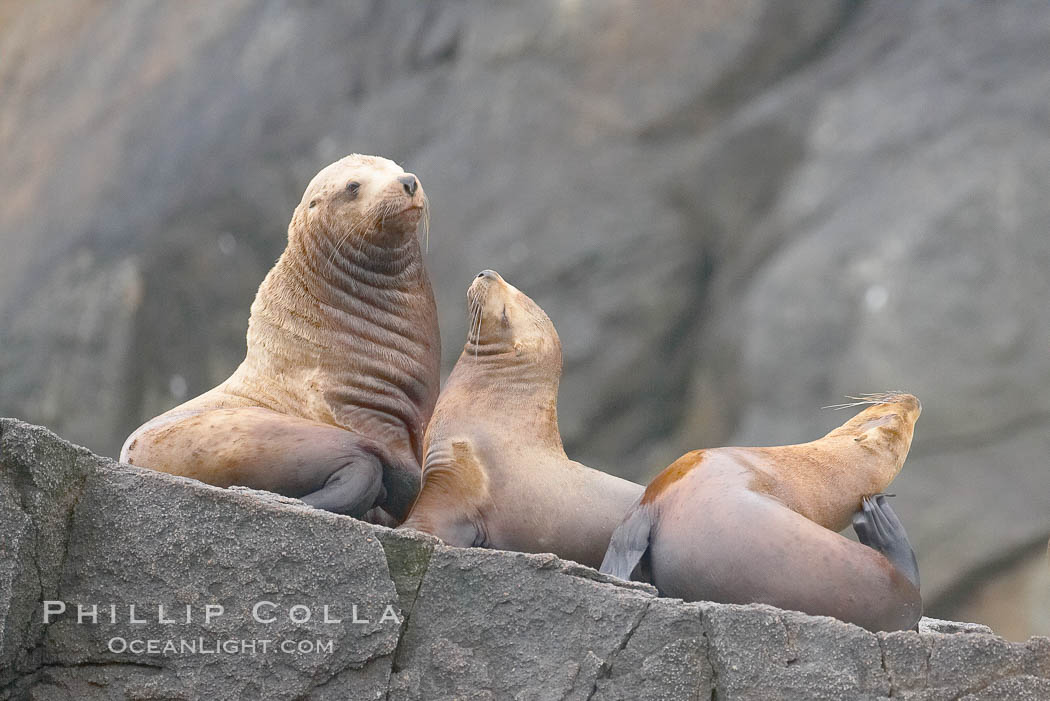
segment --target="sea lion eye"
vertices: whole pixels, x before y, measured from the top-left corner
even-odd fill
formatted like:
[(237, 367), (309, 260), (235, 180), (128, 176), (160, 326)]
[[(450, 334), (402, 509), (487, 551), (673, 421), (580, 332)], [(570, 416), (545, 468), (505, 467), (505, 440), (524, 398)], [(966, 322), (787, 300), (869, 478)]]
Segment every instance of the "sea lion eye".
[(360, 189), (360, 183), (356, 181), (351, 181), (347, 183), (346, 189), (352, 199), (357, 197), (358, 193)]
[(317, 202), (316, 199), (310, 201), (308, 207), (311, 208), (315, 207)]

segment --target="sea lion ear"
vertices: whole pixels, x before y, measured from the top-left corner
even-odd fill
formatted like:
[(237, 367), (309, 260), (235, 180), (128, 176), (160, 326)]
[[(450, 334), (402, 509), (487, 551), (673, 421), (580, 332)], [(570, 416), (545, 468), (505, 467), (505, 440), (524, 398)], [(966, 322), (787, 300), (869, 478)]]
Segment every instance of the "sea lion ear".
[(877, 430), (891, 430), (889, 426), (900, 421), (900, 415), (895, 413), (885, 415), (867, 422), (861, 426), (865, 431), (855, 438), (855, 442), (862, 442), (874, 437)]

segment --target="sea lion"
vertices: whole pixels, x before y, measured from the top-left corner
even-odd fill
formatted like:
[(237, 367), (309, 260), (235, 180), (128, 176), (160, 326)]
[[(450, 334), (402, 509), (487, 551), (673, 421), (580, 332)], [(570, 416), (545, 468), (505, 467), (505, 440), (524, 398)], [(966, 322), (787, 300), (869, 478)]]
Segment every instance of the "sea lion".
[(528, 552), (550, 552), (595, 568), (600, 563), (611, 534), (627, 509), (643, 492), (641, 486), (572, 461), (565, 454), (558, 425), (557, 398), (562, 366), (561, 342), (552, 322), (537, 304), (490, 269), (478, 274), (467, 291), (469, 329), (466, 344), (441, 394), (425, 437), (422, 488), (404, 526), (427, 532), (456, 547), (474, 546)]
[[(664, 595), (690, 600), (707, 600), (726, 603), (764, 603), (817, 615), (829, 615), (874, 630), (910, 629), (922, 615), (917, 563), (903, 527), (881, 493), (902, 468), (922, 406), (914, 396), (897, 392), (865, 396), (861, 401), (872, 405), (822, 438), (800, 445), (752, 448), (730, 447), (690, 451), (654, 478), (613, 535), (600, 571), (628, 580), (640, 564), (647, 564), (651, 581)], [(837, 534), (852, 521), (861, 544)]]
[(290, 221), (287, 247), (263, 281), (251, 306), (245, 360), (224, 383), (144, 424), (129, 436), (121, 452), (121, 461), (222, 486), (241, 485), (296, 497), (318, 508), (360, 517), (375, 505), (400, 521), (418, 491), (423, 434), (438, 395), (440, 344), (435, 301), (416, 236), (417, 225), (427, 216), (427, 198), (417, 178), (388, 159), (354, 154), (325, 167), (311, 180)]

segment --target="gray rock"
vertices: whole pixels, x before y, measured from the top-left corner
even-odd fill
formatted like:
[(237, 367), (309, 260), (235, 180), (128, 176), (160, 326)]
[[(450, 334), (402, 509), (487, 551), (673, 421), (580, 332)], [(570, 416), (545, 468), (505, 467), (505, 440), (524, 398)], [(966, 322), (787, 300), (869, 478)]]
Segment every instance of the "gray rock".
[(889, 697), (905, 697), (909, 694), (920, 696), (927, 691), (929, 676), (929, 662), (926, 641), (921, 634), (911, 631), (896, 631), (879, 636), (883, 665), (889, 686)]
[(960, 701), (998, 701), (1002, 699), (1012, 699), (1018, 701), (1041, 701), (1050, 697), (1050, 680), (1023, 675), (999, 680), (982, 689), (973, 692), (960, 697)]
[(889, 685), (882, 667), (879, 643), (876, 636), (855, 626), (840, 624), (832, 619), (813, 617), (760, 605), (736, 606), (705, 604), (703, 608), (713, 670), (719, 692), (728, 698), (754, 700), (781, 698), (838, 699), (848, 698), (865, 699), (888, 695)]
[(0, 418), (0, 515), (3, 519), (3, 538), (0, 542), (0, 659), (0, 688), (39, 663), (38, 647), (44, 634), (40, 601), (57, 598), (61, 574), (66, 560), (73, 510), (85, 482), (97, 469), (101, 461), (86, 450), (67, 443), (45, 429)]
[(642, 698), (656, 700), (707, 698), (715, 686), (704, 629), (702, 607), (698, 604), (685, 604), (674, 600), (654, 599), (649, 604), (641, 620), (610, 658), (596, 681), (594, 699), (629, 701)]
[[(760, 605), (736, 606), (659, 598), (648, 585), (623, 583), (552, 555), (450, 548), (423, 534), (385, 529), (309, 508), (301, 502), (254, 490), (225, 490), (100, 459), (41, 428), (4, 418), (0, 425), (0, 532), (13, 536), (0, 542), (0, 638), (3, 654), (0, 699), (164, 698), (339, 699), (885, 699), (1040, 699), (1050, 684), (1050, 638), (1011, 643), (968, 624), (924, 619), (918, 631), (875, 635), (849, 624)], [(66, 611), (44, 623), (46, 602), (65, 602)], [(217, 641), (255, 641), (255, 655), (239, 643), (215, 653)], [(293, 642), (294, 652), (263, 646), (262, 640)], [(132, 646), (158, 640), (155, 654)], [(178, 650), (164, 650), (164, 642), (177, 640)], [(208, 620), (208, 605), (224, 607)]]
[[(405, 681), (411, 680), (406, 698), (429, 699), (476, 698), (511, 699), (536, 699), (589, 698), (605, 662), (627, 642), (645, 614), (652, 597), (644, 593), (574, 576), (564, 571), (563, 562), (549, 555), (532, 555), (473, 549), (454, 549), (439, 545), (435, 546), (394, 665), (399, 670), (394, 688), (405, 688)], [(543, 675), (537, 676), (537, 661), (542, 660)]]
[(986, 687), (991, 681), (1016, 675), (1022, 672), (1026, 650), (1023, 645), (1010, 643), (993, 635), (978, 634), (948, 637), (936, 636), (926, 642), (930, 653), (927, 686), (957, 688), (969, 691)]
[[(323, 691), (331, 684), (354, 698), (385, 698), (392, 656), (400, 631), (400, 608), (379, 539), (368, 525), (283, 500), (208, 487), (197, 482), (94, 458), (41, 430), (6, 420), (2, 421), (3, 479), (15, 485), (28, 507), (11, 521), (23, 528), (26, 521), (48, 536), (24, 543), (29, 554), (9, 569), (30, 579), (21, 589), (45, 582), (29, 599), (16, 588), (3, 627), (5, 644), (10, 634), (23, 633), (4, 648), (16, 650), (14, 695), (30, 691), (36, 695), (82, 698), (80, 688), (103, 679), (111, 698), (140, 697), (290, 698)], [(43, 626), (43, 601), (64, 602), (66, 613)], [(156, 641), (154, 651), (136, 655), (133, 645)], [(234, 645), (236, 652), (212, 653), (219, 645)], [(255, 648), (240, 648), (240, 640), (257, 641)], [(208, 621), (209, 606), (224, 609)], [(381, 621), (388, 605), (395, 619)], [(116, 674), (98, 676), (99, 670), (112, 668)], [(293, 644), (290, 654), (279, 646)], [(264, 655), (262, 645), (276, 649)]]
[(994, 631), (989, 627), (981, 624), (963, 622), (949, 621), (927, 617), (923, 617), (919, 622), (918, 627), (920, 633), (985, 633), (990, 634)]

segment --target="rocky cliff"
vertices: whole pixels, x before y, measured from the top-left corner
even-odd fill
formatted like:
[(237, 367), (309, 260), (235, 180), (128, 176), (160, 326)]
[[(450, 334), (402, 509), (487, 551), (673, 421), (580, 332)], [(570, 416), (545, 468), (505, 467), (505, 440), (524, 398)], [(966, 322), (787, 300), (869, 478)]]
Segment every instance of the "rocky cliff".
[(924, 619), (918, 632), (873, 634), (848, 624), (759, 605), (731, 606), (658, 598), (647, 585), (622, 583), (553, 556), (451, 548), (421, 535), (384, 529), (312, 509), (297, 501), (250, 490), (223, 490), (99, 458), (41, 428), (5, 418), (0, 421), (0, 667), (0, 699), (460, 699), (917, 699), (1044, 699), (1050, 696), (1050, 638), (1009, 643), (982, 626)]
[(1050, 454), (1050, 276), (1050, 146), (1046, 105), (1050, 91), (1050, 4), (1043, 2), (789, 0), (609, 1), (378, 0), (371, 2), (258, 3), (251, 0), (113, 3), (0, 1), (0, 411), (47, 425), (103, 454), (114, 455), (135, 425), (225, 378), (243, 355), (247, 311), (256, 286), (281, 250), (290, 213), (311, 175), (350, 150), (387, 154), (419, 174), (434, 204), (428, 261), (438, 294), (447, 370), (464, 339), (464, 287), (479, 269), (495, 267), (544, 306), (561, 332), (567, 359), (560, 414), (570, 454), (589, 464), (642, 481), (687, 450), (708, 446), (806, 441), (835, 425), (839, 417), (817, 409), (856, 392), (904, 388), (922, 397), (925, 409), (895, 505), (915, 541), (932, 610), (955, 611), (978, 585), (1008, 571), (1033, 572), (989, 598), (1010, 603), (1013, 617), (1050, 632), (1050, 578), (1042, 559), (1050, 529), (1045, 455)]

